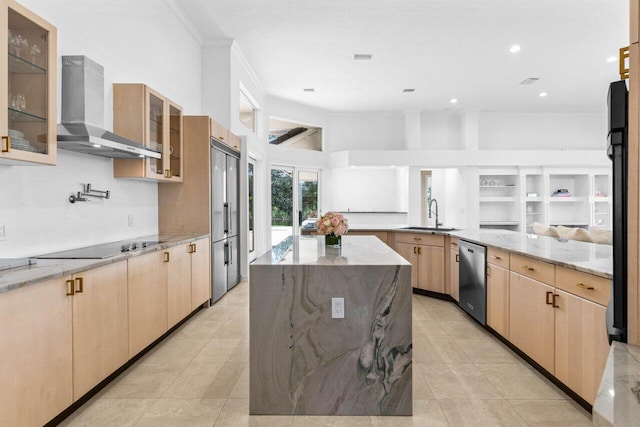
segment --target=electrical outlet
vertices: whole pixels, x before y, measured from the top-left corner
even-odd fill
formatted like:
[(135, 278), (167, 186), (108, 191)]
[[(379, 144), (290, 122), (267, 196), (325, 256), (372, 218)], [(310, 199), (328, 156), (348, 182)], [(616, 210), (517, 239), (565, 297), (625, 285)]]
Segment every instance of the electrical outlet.
[(344, 318), (345, 316), (345, 309), (344, 298), (332, 298), (332, 318)]
[(133, 214), (128, 214), (128, 225), (129, 227), (133, 227), (134, 223), (134, 218)]
[(2, 241), (6, 240), (6, 230), (5, 225), (0, 225), (0, 241)]

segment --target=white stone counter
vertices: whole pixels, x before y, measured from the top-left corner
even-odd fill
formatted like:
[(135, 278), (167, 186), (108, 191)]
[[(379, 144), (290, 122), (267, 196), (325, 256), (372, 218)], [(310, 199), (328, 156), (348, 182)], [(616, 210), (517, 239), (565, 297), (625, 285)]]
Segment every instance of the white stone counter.
[(595, 425), (610, 427), (640, 426), (640, 347), (614, 341), (611, 348), (593, 408), (593, 421)]

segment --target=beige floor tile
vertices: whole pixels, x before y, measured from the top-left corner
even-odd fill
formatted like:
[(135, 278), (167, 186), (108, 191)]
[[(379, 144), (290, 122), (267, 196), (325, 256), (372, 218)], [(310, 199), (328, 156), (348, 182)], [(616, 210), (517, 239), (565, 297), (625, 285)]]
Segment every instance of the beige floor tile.
[(521, 401), (510, 401), (511, 405), (530, 426), (551, 427), (555, 426), (560, 427), (573, 427), (592, 426), (591, 418), (591, 414), (582, 408), (569, 401), (563, 400), (525, 400)]
[(425, 337), (427, 338), (416, 339), (413, 348), (413, 360), (424, 365), (459, 364), (469, 364), (473, 362), (470, 359), (455, 342), (447, 337)]
[(520, 358), (515, 355), (508, 347), (492, 337), (477, 339), (453, 339), (453, 341), (469, 358), (475, 364), (481, 364), (522, 363)]
[(261, 427), (285, 427), (293, 425), (293, 417), (287, 416), (249, 416), (249, 399), (228, 399), (215, 423), (216, 427), (222, 426), (227, 427), (252, 426)]
[(372, 427), (372, 422), (371, 417), (365, 416), (294, 416), (293, 426), (296, 427)]
[(193, 360), (207, 344), (211, 341), (211, 337), (188, 338), (182, 337), (174, 337), (172, 336), (158, 345), (153, 351), (147, 360), (158, 363), (177, 364), (187, 364)]
[(501, 395), (496, 389), (478, 369), (474, 364), (457, 364), (455, 365), (422, 365), (421, 370), (428, 385), (436, 399), (502, 399)]
[(503, 398), (510, 400), (518, 400), (522, 399), (533, 400), (548, 400), (565, 399), (566, 395), (540, 374), (533, 371), (531, 367), (523, 363), (513, 364), (496, 364), (478, 365), (478, 368), (500, 392)]
[(221, 364), (198, 363), (194, 362), (187, 367), (169, 386), (162, 395), (162, 399), (206, 399), (204, 398), (212, 399), (217, 397), (211, 396), (211, 392), (216, 386), (214, 381), (222, 366)]
[(492, 336), (489, 332), (482, 328), (473, 321), (466, 319), (462, 319), (460, 320), (438, 320), (438, 323), (448, 336), (458, 339), (482, 339)]
[(434, 399), (433, 393), (429, 387), (427, 382), (424, 377), (420, 368), (420, 364), (414, 361), (412, 365), (412, 388), (413, 400), (427, 400)]
[(249, 399), (249, 382), (250, 378), (249, 373), (249, 364), (247, 363), (229, 397), (233, 399)]
[(60, 426), (79, 427), (121, 427), (134, 426), (153, 405), (156, 401), (152, 399), (107, 399), (103, 398), (95, 401), (90, 405), (85, 405), (64, 421)]
[(451, 426), (460, 427), (505, 427), (528, 426), (525, 422), (506, 400), (451, 400), (447, 399), (439, 402), (443, 412)]
[(186, 365), (175, 366), (170, 363), (159, 363), (147, 361), (132, 366), (105, 388), (103, 397), (109, 399), (153, 399), (161, 397), (179, 375), (185, 369)]
[(235, 359), (235, 353), (237, 348), (243, 341), (242, 339), (236, 336), (231, 338), (212, 338), (192, 360), (195, 363), (213, 363), (222, 364), (228, 361), (232, 358)]
[(416, 400), (414, 397), (413, 408), (413, 416), (409, 417), (397, 417), (393, 416), (385, 417), (372, 417), (372, 425), (375, 427), (412, 427), (416, 426), (433, 427), (449, 427), (449, 424), (437, 400)]
[(155, 403), (144, 415), (135, 426), (137, 427), (209, 427), (213, 426), (225, 403), (225, 399), (158, 399)]

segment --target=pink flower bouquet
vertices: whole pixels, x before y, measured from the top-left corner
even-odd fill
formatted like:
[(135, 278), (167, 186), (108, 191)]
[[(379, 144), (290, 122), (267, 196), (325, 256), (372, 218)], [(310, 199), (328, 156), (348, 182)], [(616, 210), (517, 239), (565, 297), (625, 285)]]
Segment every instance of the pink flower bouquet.
[(326, 212), (322, 217), (318, 219), (316, 223), (318, 234), (327, 235), (332, 235), (340, 236), (347, 233), (349, 228), (347, 219), (341, 214), (336, 212)]

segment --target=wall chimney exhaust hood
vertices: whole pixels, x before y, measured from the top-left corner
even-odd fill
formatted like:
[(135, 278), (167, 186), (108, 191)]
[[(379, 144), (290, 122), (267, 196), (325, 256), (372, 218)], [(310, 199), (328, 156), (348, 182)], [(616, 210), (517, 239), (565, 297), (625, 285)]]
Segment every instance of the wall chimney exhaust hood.
[(161, 158), (161, 153), (149, 149), (138, 143), (104, 130), (104, 80), (103, 67), (86, 56), (62, 56), (62, 64), (61, 115), (62, 121), (57, 127), (57, 139), (59, 148), (72, 151), (112, 158), (129, 159), (144, 157)]

